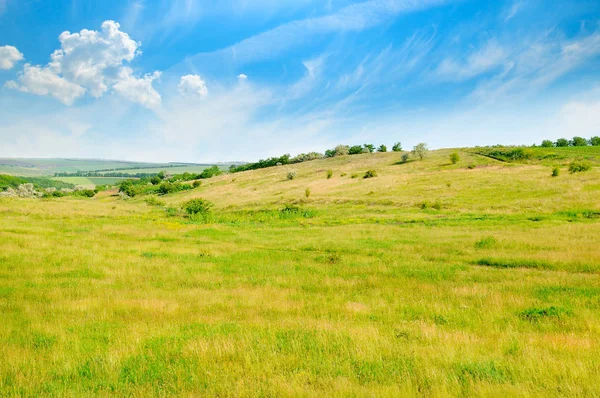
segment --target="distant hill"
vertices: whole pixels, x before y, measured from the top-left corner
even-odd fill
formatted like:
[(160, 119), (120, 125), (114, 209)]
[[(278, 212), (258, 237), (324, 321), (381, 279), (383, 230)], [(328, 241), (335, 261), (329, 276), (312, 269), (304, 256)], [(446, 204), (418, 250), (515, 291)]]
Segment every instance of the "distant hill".
[[(174, 173), (193, 172), (200, 172), (205, 168), (214, 164), (186, 163), (156, 163), (97, 159), (35, 158), (0, 158), (0, 174), (5, 174), (30, 177), (37, 176), (52, 176), (56, 173), (74, 173), (80, 171), (94, 171), (98, 170), (107, 171), (125, 171), (134, 173), (143, 172), (157, 172), (163, 169), (168, 169)], [(232, 164), (243, 164), (240, 162), (232, 162), (230, 163), (216, 163), (220, 166), (227, 167)]]

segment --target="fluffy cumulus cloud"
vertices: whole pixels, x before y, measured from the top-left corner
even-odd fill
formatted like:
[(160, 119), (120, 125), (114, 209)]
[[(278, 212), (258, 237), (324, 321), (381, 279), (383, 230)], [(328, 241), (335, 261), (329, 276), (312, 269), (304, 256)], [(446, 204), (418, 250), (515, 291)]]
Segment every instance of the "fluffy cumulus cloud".
[(237, 78), (240, 83), (245, 82), (248, 78), (248, 76), (244, 74), (239, 74), (237, 77)]
[(0, 70), (6, 70), (10, 69), (14, 66), (16, 62), (23, 60), (23, 54), (19, 52), (19, 51), (16, 47), (7, 45), (8, 46), (0, 46)]
[(208, 90), (205, 82), (200, 76), (196, 75), (186, 75), (181, 77), (180, 82), (178, 86), (179, 93), (183, 95), (188, 96), (195, 95), (203, 97), (207, 96)]
[(120, 30), (120, 25), (113, 21), (105, 21), (99, 31), (85, 29), (77, 33), (64, 32), (58, 37), (62, 47), (52, 53), (50, 62), (45, 66), (26, 65), (17, 82), (10, 82), (8, 86), (39, 95), (51, 95), (69, 106), (78, 98), (86, 94), (99, 98), (111, 88), (128, 99), (146, 106), (156, 106), (160, 101), (160, 95), (152, 88), (152, 83), (160, 74), (156, 73), (139, 78), (135, 77), (132, 70), (123, 65), (132, 61), (139, 53), (140, 43), (130, 38), (128, 34)]
[(153, 81), (160, 78), (161, 74), (160, 72), (155, 72), (151, 74), (147, 74), (142, 78), (137, 78), (133, 75), (133, 71), (129, 68), (124, 68), (120, 71), (118, 82), (113, 87), (115, 91), (131, 101), (139, 103), (149, 108), (155, 108), (159, 106), (161, 102), (161, 96), (156, 92), (152, 86)]

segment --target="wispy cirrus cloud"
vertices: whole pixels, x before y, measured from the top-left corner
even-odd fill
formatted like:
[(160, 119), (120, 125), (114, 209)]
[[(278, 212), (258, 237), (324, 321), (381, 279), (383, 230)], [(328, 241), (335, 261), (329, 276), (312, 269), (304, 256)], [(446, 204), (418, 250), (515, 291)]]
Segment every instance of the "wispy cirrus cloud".
[(188, 61), (201, 64), (206, 58), (229, 60), (239, 65), (278, 57), (290, 49), (310, 42), (317, 35), (340, 32), (362, 31), (379, 25), (402, 13), (409, 13), (447, 4), (449, 0), (371, 0), (345, 7), (332, 14), (288, 22), (273, 29), (248, 38), (236, 44), (213, 53), (205, 53), (190, 57)]

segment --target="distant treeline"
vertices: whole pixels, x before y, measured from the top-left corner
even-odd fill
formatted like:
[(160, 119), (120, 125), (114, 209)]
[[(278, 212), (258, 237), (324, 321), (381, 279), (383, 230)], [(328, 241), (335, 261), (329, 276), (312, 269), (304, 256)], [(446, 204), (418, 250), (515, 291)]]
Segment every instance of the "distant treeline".
[[(273, 157), (266, 159), (262, 159), (257, 162), (240, 165), (239, 166), (233, 165), (230, 168), (230, 172), (235, 173), (249, 170), (253, 170), (282, 165), (295, 164), (313, 160), (346, 155), (354, 155), (363, 153), (382, 152), (387, 152), (387, 146), (383, 144), (376, 148), (373, 144), (365, 144), (363, 145), (339, 145), (332, 149), (327, 150), (323, 153), (315, 152), (303, 153), (293, 157), (289, 154), (278, 157)], [(402, 146), (400, 142), (396, 142), (391, 149), (395, 152), (402, 152)]]
[(582, 137), (574, 136), (571, 140), (564, 138), (560, 138), (555, 141), (549, 140), (545, 140), (541, 143), (540, 147), (565, 147), (596, 146), (600, 146), (600, 136), (595, 136), (588, 139)]
[(48, 178), (40, 177), (19, 177), (8, 175), (0, 174), (0, 192), (6, 190), (9, 188), (17, 189), (19, 185), (23, 184), (32, 183), (36, 189), (54, 188), (58, 189), (65, 188), (70, 189), (75, 188), (73, 184), (52, 180)]
[(156, 175), (159, 173), (137, 173), (133, 174), (120, 172), (118, 171), (131, 170), (156, 169), (164, 169), (186, 167), (209, 167), (209, 164), (177, 163), (170, 165), (155, 165), (149, 166), (129, 167), (106, 169), (101, 169), (90, 171), (79, 171), (70, 173), (68, 172), (57, 172), (53, 175), (56, 177), (133, 177), (138, 178), (151, 177)]

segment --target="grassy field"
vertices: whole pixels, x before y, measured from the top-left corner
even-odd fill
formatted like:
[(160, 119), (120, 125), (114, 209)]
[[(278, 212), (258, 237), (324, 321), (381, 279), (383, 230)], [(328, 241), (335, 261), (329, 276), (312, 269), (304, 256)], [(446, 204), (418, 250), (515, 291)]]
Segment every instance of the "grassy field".
[[(162, 168), (161, 167), (151, 168), (123, 170), (122, 172), (130, 174), (143, 173), (158, 173), (164, 171), (170, 174), (196, 173), (200, 173), (213, 165), (197, 165), (193, 166), (178, 166), (174, 167)], [(220, 166), (224, 170), (228, 170), (229, 166)]]
[[(591, 172), (568, 174), (565, 159), (518, 164), (501, 162), (461, 149), (461, 161), (453, 166), (448, 160), (449, 151), (433, 151), (425, 161), (400, 164), (398, 153), (349, 156), (222, 176), (203, 181), (201, 188), (161, 197), (166, 206), (149, 206), (143, 197), (122, 201), (107, 191), (92, 199), (67, 198), (36, 200), (0, 198), (0, 390), (3, 396), (474, 396), (599, 396), (600, 392), (600, 166), (594, 158)], [(184, 201), (198, 196), (216, 203), (212, 215), (201, 222), (176, 211)], [(376, 178), (361, 178), (369, 168), (378, 172)], [(553, 165), (561, 167), (560, 177), (550, 177)], [(570, 149), (566, 158), (581, 157)], [(296, 179), (285, 178), (294, 170)]]
[[(0, 158), (0, 174), (5, 174), (32, 177), (37, 176), (52, 176), (59, 172), (63, 172), (74, 173), (78, 171), (113, 170), (114, 169), (135, 169), (134, 173), (145, 173), (149, 166), (159, 171), (150, 171), (150, 173), (158, 172), (164, 168), (174, 165), (171, 163), (151, 163), (141, 162), (119, 161), (96, 159), (48, 159), (26, 158)], [(199, 169), (202, 170), (209, 166), (201, 165), (195, 165), (193, 166), (182, 164), (183, 167), (190, 167), (195, 170)]]
[(53, 180), (60, 181), (76, 185), (80, 185), (84, 186), (91, 185), (115, 185), (126, 178), (122, 177), (54, 177)]

